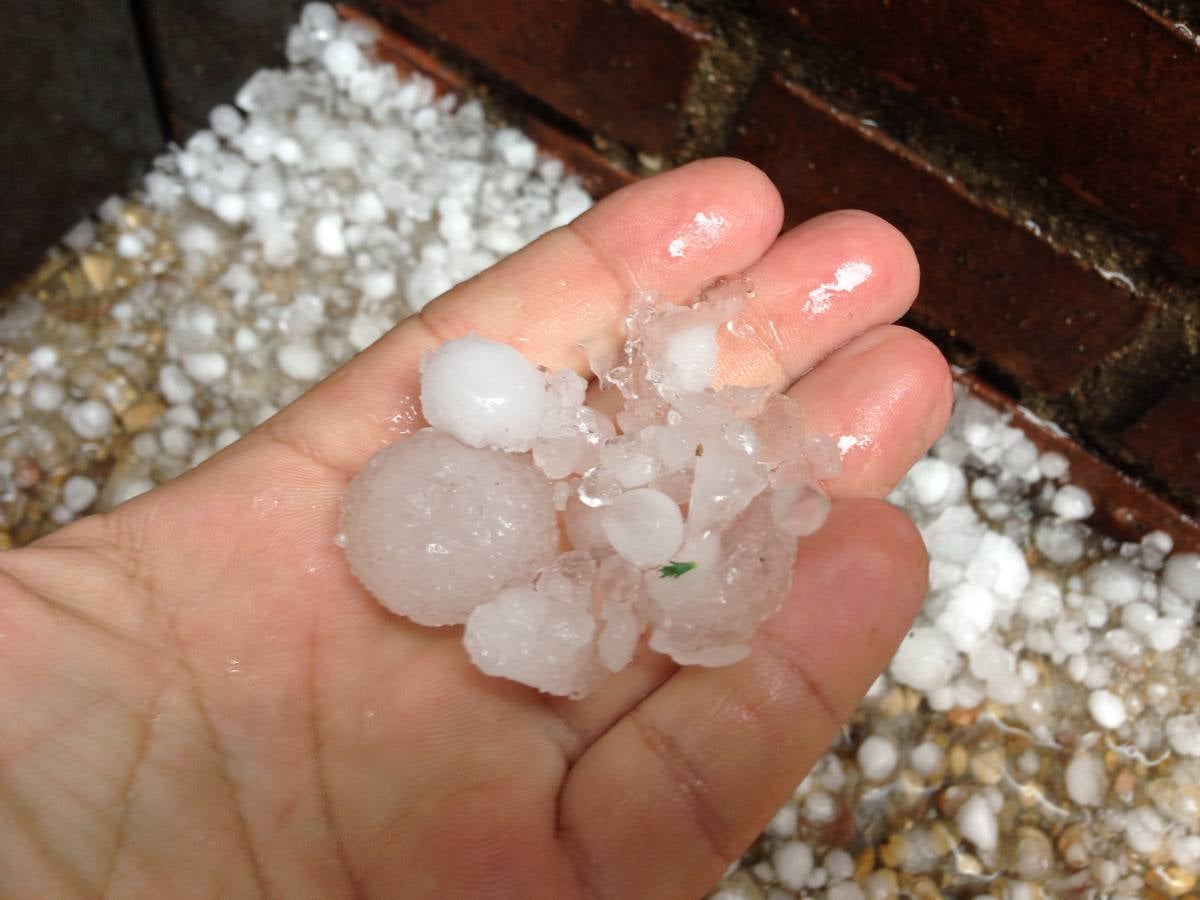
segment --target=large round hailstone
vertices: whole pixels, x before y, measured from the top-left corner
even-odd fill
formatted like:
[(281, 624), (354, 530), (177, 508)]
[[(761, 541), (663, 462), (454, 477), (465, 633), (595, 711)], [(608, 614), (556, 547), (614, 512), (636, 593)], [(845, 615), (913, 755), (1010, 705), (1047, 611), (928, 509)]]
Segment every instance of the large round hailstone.
[(422, 368), (421, 401), (424, 416), (432, 427), (450, 434), (471, 447), (490, 447), (517, 452), (528, 451), (538, 438), (547, 403), (546, 378), (540, 370), (513, 347), (485, 339), (474, 333), (449, 342), (425, 357)]
[(420, 624), (432, 626), (464, 623), (473, 610), (513, 583), (528, 582), (555, 557), (560, 542), (551, 486), (527, 457), (467, 447), (447, 435), (426, 429), (375, 454), (348, 487), (343, 503), (342, 526), (347, 556), (353, 573), (385, 607)]

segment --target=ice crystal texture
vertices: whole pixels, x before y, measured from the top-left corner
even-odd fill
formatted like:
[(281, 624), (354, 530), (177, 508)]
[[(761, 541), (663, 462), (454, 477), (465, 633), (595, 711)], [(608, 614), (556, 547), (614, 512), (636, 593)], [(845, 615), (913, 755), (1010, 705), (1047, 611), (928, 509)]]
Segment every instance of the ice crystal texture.
[(789, 586), (797, 540), (819, 529), (830, 507), (818, 481), (838, 471), (828, 437), (806, 434), (797, 403), (766, 388), (714, 387), (718, 366), (718, 332), (749, 333), (737, 317), (754, 290), (746, 279), (721, 279), (687, 307), (637, 298), (626, 320), (623, 346), (589, 345), (598, 386), (619, 396), (620, 411), (612, 418), (586, 403), (587, 382), (570, 369), (548, 374), (511, 347), (470, 334), (427, 355), (422, 368), (421, 403), (429, 428), (374, 455), (344, 496), (342, 535), (352, 572), (389, 609), (423, 625), (465, 624), (464, 644), (479, 669), (558, 695), (581, 696), (630, 663), (644, 634), (650, 647), (682, 664), (721, 666), (743, 659), (756, 628), (780, 606)]

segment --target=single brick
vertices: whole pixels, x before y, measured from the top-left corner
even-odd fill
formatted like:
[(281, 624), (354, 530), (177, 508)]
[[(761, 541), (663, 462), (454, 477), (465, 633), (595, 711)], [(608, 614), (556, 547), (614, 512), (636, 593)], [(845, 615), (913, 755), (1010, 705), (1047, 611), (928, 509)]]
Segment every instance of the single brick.
[(710, 37), (700, 26), (647, 0), (528, 0), (503, 6), (472, 0), (379, 0), (374, 4), (480, 62), (495, 73), (586, 128), (607, 134), (649, 152), (667, 151), (680, 128), (683, 106)]
[(1178, 385), (1117, 437), (1121, 446), (1150, 473), (1180, 496), (1189, 498), (1192, 509), (1200, 512), (1200, 376)]
[(1177, 29), (1130, 0), (1006, 0), (923, 0), (919, 3), (880, 3), (875, 0), (762, 0), (763, 4), (792, 20), (798, 27), (834, 45), (850, 49), (902, 89), (914, 92), (961, 120), (992, 135), (1045, 168), (1090, 201), (1099, 203), (1147, 232), (1157, 234), (1189, 261), (1200, 264), (1200, 47)]
[(857, 207), (879, 214), (897, 226), (913, 243), (922, 266), (922, 288), (913, 314), (920, 323), (969, 344), (1032, 388), (1052, 394), (1061, 393), (1106, 355), (1128, 343), (1149, 313), (1148, 302), (1081, 266), (999, 212), (979, 204), (963, 190), (884, 135), (835, 110), (803, 88), (775, 76), (762, 79), (752, 90), (732, 152), (760, 165), (781, 189), (790, 223), (836, 208)]

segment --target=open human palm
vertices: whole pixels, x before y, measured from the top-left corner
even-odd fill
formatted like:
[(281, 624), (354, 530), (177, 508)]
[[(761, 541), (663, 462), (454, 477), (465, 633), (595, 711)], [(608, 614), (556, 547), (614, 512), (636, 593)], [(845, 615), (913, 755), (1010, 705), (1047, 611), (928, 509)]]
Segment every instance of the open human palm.
[[(761, 172), (735, 160), (709, 160), (636, 184), (434, 302), (264, 425), (196, 470), (107, 514), (89, 517), (0, 560), (0, 892), (13, 897), (123, 896), (696, 897), (741, 853), (828, 744), (898, 644), (924, 591), (926, 557), (914, 528), (880, 498), (941, 432), (952, 401), (946, 364), (926, 340), (892, 324), (917, 293), (917, 266), (907, 242), (889, 225), (863, 212), (831, 213), (778, 236), (783, 213), (777, 192)], [(775, 383), (802, 402), (812, 429), (843, 437), (843, 473), (825, 484), (835, 502), (827, 526), (801, 545), (790, 598), (753, 640), (751, 657), (727, 669), (683, 669), (648, 651), (584, 701), (550, 697), (476, 672), (461, 645), (461, 628), (424, 629), (388, 613), (355, 581), (335, 540), (342, 490), (371, 454), (412, 430), (421, 354), (470, 330), (512, 344), (541, 365), (586, 370), (581, 340), (616, 332), (635, 287), (683, 303), (714, 276), (743, 270), (758, 289), (747, 315), (762, 339), (721, 360), (721, 377), (747, 384)]]

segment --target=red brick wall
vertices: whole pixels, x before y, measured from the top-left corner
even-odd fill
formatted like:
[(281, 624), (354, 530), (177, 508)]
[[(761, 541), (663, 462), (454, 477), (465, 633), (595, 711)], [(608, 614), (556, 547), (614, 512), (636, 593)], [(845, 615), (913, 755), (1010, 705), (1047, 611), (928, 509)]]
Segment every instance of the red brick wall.
[(392, 47), (419, 45), (567, 158), (602, 192), (643, 174), (700, 156), (728, 152), (758, 163), (778, 182), (792, 222), (841, 205), (869, 209), (891, 219), (910, 236), (922, 261), (924, 281), (911, 321), (1006, 395), (1066, 425), (1086, 444), (1151, 481), (1195, 512), (1200, 488), (1200, 248), (1200, 46), (1188, 30), (1129, 0), (1064, 0), (1058, 3), (976, 0), (519, 0), (363, 0), (363, 6), (399, 33)]

